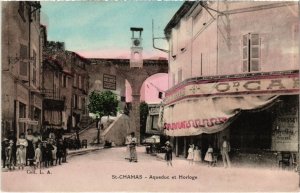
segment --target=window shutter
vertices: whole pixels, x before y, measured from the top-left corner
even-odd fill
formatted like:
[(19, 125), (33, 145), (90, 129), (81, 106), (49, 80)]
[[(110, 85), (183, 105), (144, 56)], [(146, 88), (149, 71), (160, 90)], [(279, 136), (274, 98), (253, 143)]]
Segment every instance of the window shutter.
[(243, 53), (242, 64), (243, 64), (242, 68), (242, 72), (248, 72), (248, 53), (249, 55), (248, 50), (248, 34), (244, 35), (243, 36), (243, 41), (242, 39), (243, 47), (242, 45)]
[(260, 39), (258, 34), (251, 34), (251, 53), (250, 66), (250, 70), (253, 71), (259, 71), (260, 69), (259, 61), (260, 57)]

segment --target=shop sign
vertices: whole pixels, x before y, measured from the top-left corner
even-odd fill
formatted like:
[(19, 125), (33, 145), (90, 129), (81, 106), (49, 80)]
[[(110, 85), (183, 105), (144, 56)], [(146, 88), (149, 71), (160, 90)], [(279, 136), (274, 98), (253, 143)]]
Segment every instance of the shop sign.
[(35, 95), (33, 95), (33, 102), (34, 106), (35, 106), (41, 109), (42, 107), (42, 99)]
[(158, 115), (160, 110), (160, 108), (158, 107), (149, 107), (149, 114), (152, 115)]
[(164, 103), (166, 104), (170, 104), (183, 99), (197, 97), (218, 96), (227, 95), (231, 95), (260, 94), (258, 95), (267, 94), (274, 94), (278, 95), (283, 94), (292, 94), (299, 93), (299, 73), (295, 73), (291, 74), (272, 74), (261, 76), (256, 76), (241, 78), (227, 78), (207, 80), (189, 81), (177, 88), (167, 91), (166, 96)]
[(26, 123), (32, 125), (37, 125), (40, 123), (38, 121), (32, 120), (28, 118), (20, 118), (17, 120), (21, 123)]
[(112, 90), (116, 90), (116, 76), (107, 74), (103, 74), (103, 88), (106, 89)]
[(297, 101), (292, 101), (288, 104), (285, 104), (284, 106), (277, 109), (277, 113), (276, 114), (277, 116), (274, 122), (272, 133), (272, 150), (275, 151), (298, 151), (298, 126), (299, 128), (298, 121), (298, 105)]

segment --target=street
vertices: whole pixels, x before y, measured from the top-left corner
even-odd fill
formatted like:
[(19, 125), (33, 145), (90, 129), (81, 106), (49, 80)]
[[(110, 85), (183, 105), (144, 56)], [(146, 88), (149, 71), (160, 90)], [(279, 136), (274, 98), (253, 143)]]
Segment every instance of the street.
[(234, 191), (238, 192), (245, 191), (249, 192), (260, 191), (282, 191), (286, 192), (295, 191), (299, 191), (298, 186), (298, 176), (296, 172), (273, 169), (237, 168), (225, 169), (221, 167), (207, 167), (206, 164), (194, 165), (189, 165), (185, 159), (178, 158), (173, 159), (173, 167), (167, 167), (165, 161), (145, 153), (145, 147), (138, 147), (138, 163), (130, 163), (124, 159), (125, 151), (125, 147), (120, 148), (104, 149), (82, 155), (69, 158), (68, 163), (60, 166), (56, 166), (46, 169), (36, 170), (34, 174), (27, 168), (22, 171), (2, 172), (2, 191), (12, 191), (16, 192), (21, 191), (31, 192), (40, 191), (83, 191), (87, 192), (98, 191), (116, 191), (121, 192), (138, 191), (161, 192), (181, 191), (196, 192), (207, 191), (211, 192), (216, 191)]

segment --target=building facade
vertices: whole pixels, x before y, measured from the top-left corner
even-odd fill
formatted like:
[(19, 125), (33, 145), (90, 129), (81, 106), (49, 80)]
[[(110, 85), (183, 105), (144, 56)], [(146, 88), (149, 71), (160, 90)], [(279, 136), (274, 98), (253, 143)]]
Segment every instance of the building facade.
[(72, 86), (72, 97), (71, 112), (72, 118), (70, 122), (73, 128), (80, 122), (82, 126), (88, 123), (88, 116), (87, 101), (89, 86), (89, 77), (88, 73), (87, 68), (90, 62), (89, 60), (81, 56), (74, 52), (68, 52), (71, 58), (70, 57), (71, 63), (71, 73), (73, 77), (71, 82)]
[(25, 133), (28, 128), (32, 128), (34, 132), (40, 132), (42, 121), (42, 98), (40, 91), (41, 78), (40, 76), (42, 56), (42, 47), (40, 43), (40, 9), (41, 7), (39, 2), (3, 2), (2, 5), (2, 92), (2, 136), (6, 137), (13, 134), (16, 138), (21, 133)]
[(204, 2), (185, 2), (166, 26), (165, 33), (170, 45), (169, 60), (169, 86), (164, 103), (163, 116), (160, 123), (164, 128), (166, 135), (173, 137), (177, 155), (186, 156), (189, 142), (201, 147), (203, 154), (210, 143), (218, 151), (220, 147), (222, 136), (227, 136), (236, 152), (263, 152), (267, 153), (288, 151), (294, 153), (298, 152), (299, 119), (299, 77), (299, 4), (295, 2), (217, 2), (208, 1)]

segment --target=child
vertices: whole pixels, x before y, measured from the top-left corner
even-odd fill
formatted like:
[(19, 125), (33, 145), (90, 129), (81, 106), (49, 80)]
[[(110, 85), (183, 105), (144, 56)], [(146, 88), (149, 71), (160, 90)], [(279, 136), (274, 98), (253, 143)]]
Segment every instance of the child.
[(52, 161), (51, 165), (56, 165), (57, 163), (57, 147), (52, 140), (51, 144), (53, 148), (51, 152), (52, 152)]
[(59, 165), (61, 165), (62, 158), (64, 153), (63, 144), (63, 140), (61, 139), (59, 139), (57, 145), (57, 150), (56, 157), (57, 155), (56, 166), (58, 161)]
[(15, 169), (14, 166), (15, 162), (14, 151), (15, 153), (14, 148), (14, 141), (12, 140), (9, 141), (9, 146), (7, 147), (6, 154), (6, 162), (9, 170), (14, 169)]
[(201, 162), (202, 161), (201, 154), (201, 150), (197, 147), (199, 146), (195, 146), (194, 155), (194, 162)]
[(188, 150), (188, 155), (187, 159), (189, 160), (189, 164), (193, 165), (191, 164), (193, 164), (194, 154), (194, 149), (193, 144), (191, 144)]
[(39, 168), (41, 168), (42, 156), (42, 149), (41, 151), (42, 146), (41, 143), (38, 143), (37, 147), (35, 151), (35, 156), (36, 166)]
[(213, 149), (211, 145), (209, 145), (208, 149), (205, 156), (204, 160), (208, 162), (208, 166), (212, 166), (213, 162)]
[(169, 141), (167, 141), (166, 144), (165, 151), (166, 149), (165, 159), (167, 162), (167, 166), (170, 166), (168, 165), (172, 166), (172, 146), (171, 146)]
[(26, 152), (25, 145), (24, 143), (20, 143), (16, 153), (17, 159), (18, 169), (22, 168), (21, 169), (23, 170), (26, 163)]
[(42, 167), (48, 167), (48, 163), (47, 160), (48, 162), (47, 157), (47, 153), (46, 155), (47, 149), (46, 151), (47, 147), (47, 142), (46, 141), (42, 141), (41, 151), (42, 157), (42, 164), (40, 164), (44, 166)]
[(2, 156), (3, 168), (7, 167), (6, 166), (7, 154), (7, 149), (9, 146), (9, 141), (6, 137), (2, 142), (1, 154)]

